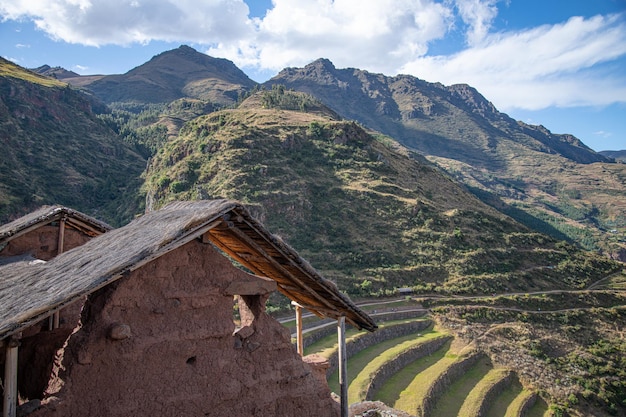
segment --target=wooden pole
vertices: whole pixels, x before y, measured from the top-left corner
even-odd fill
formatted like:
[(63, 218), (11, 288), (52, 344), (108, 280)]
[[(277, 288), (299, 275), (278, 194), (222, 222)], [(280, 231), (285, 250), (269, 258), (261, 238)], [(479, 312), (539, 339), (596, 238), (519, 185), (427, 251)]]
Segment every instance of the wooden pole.
[[(57, 255), (61, 255), (64, 251), (64, 235), (65, 231), (66, 217), (62, 217), (59, 222), (58, 244), (57, 247)], [(51, 317), (49, 321), (49, 330), (53, 330), (60, 327), (60, 311), (56, 311)]]
[(303, 356), (303, 335), (302, 330), (303, 332), (302, 317), (302, 307), (296, 303), (294, 303), (295, 307), (296, 319), (296, 333), (297, 351), (300, 356)]
[(17, 382), (18, 354), (18, 349), (19, 343), (18, 339), (11, 336), (6, 345), (4, 389), (3, 408), (3, 417), (16, 417), (17, 401), (17, 393), (18, 395)]
[(338, 342), (339, 379), (340, 391), (340, 397), (341, 417), (348, 417), (348, 390), (347, 367), (346, 345), (345, 336), (345, 316), (340, 316), (337, 322)]

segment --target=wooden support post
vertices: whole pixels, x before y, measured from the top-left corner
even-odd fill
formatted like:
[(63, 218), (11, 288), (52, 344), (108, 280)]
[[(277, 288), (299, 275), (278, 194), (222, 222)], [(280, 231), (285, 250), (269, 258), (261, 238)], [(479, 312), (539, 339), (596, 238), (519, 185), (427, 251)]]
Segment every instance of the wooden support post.
[(66, 218), (64, 217), (60, 219), (59, 224), (58, 242), (57, 251), (57, 255), (58, 255), (64, 252), (64, 238), (65, 228)]
[[(57, 256), (64, 252), (64, 238), (65, 230), (66, 218), (64, 215), (59, 221), (59, 228), (57, 250)], [(49, 330), (53, 330), (60, 327), (60, 312), (56, 311), (49, 319)]]
[(345, 335), (345, 316), (340, 316), (337, 322), (338, 344), (339, 380), (340, 390), (340, 397), (341, 417), (348, 417), (348, 389), (347, 366), (346, 344)]
[(12, 336), (6, 345), (5, 370), (3, 408), (3, 417), (16, 417), (17, 405), (17, 397), (18, 393), (17, 384), (18, 352), (19, 340)]
[(295, 307), (296, 319), (296, 335), (297, 351), (300, 356), (303, 356), (303, 335), (302, 330), (303, 332), (302, 317), (302, 308), (298, 303), (292, 302)]

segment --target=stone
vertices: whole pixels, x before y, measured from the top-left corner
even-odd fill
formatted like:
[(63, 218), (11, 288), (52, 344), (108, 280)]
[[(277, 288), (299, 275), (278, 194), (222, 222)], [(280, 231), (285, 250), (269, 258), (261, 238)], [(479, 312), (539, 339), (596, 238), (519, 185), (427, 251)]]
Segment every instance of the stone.
[(16, 416), (19, 417), (23, 417), (28, 415), (32, 413), (36, 410), (41, 406), (41, 401), (38, 399), (33, 399), (19, 406), (16, 411)]
[(82, 349), (78, 351), (77, 356), (77, 360), (79, 364), (83, 365), (87, 365), (92, 363), (92, 359), (90, 354), (86, 350)]
[(132, 335), (130, 326), (126, 324), (116, 324), (111, 327), (109, 333), (109, 338), (113, 340), (124, 340), (130, 338)]
[(233, 334), (243, 340), (248, 338), (254, 334), (255, 330), (250, 326), (243, 326)]
[(247, 342), (245, 347), (248, 352), (253, 352), (259, 348), (261, 344), (257, 342), (249, 342), (248, 344)]

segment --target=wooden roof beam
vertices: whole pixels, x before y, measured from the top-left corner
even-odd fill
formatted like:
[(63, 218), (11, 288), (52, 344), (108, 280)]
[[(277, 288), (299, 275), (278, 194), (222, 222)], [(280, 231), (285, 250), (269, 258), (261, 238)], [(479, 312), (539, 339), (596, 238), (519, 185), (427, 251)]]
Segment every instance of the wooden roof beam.
[(272, 257), (261, 247), (248, 236), (239, 228), (233, 226), (231, 229), (234, 234), (253, 249), (264, 256), (273, 267), (283, 274), (292, 278), (297, 284), (311, 293), (317, 300), (328, 308), (336, 311), (331, 303), (330, 303), (316, 291), (307, 285), (289, 271)]
[[(285, 259), (287, 259), (291, 265), (301, 271), (305, 275), (311, 275), (299, 265), (293, 262), (291, 258), (285, 256)], [(326, 292), (331, 295), (336, 301), (342, 304), (345, 304), (345, 300), (344, 300), (339, 297), (331, 290)], [(254, 226), (244, 219), (243, 218), (243, 222), (249, 227), (260, 235), (262, 235)], [(272, 242), (268, 242), (277, 252), (283, 254), (279, 247), (278, 249)], [(337, 290), (335, 283), (329, 283), (329, 285), (333, 285), (335, 287), (334, 290)], [(329, 304), (325, 302), (326, 300), (324, 299), (325, 304), (327, 305)], [(283, 265), (279, 266), (284, 269)], [(294, 275), (290, 273), (290, 275)]]

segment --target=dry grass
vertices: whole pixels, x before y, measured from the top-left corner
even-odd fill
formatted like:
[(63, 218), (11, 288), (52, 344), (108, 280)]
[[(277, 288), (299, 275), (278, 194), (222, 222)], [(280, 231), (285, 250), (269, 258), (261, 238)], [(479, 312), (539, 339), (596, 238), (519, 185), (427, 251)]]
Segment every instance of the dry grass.
[(0, 76), (16, 78), (22, 80), (47, 87), (65, 87), (67, 84), (52, 78), (42, 76), (33, 72), (24, 69), (0, 57)]

